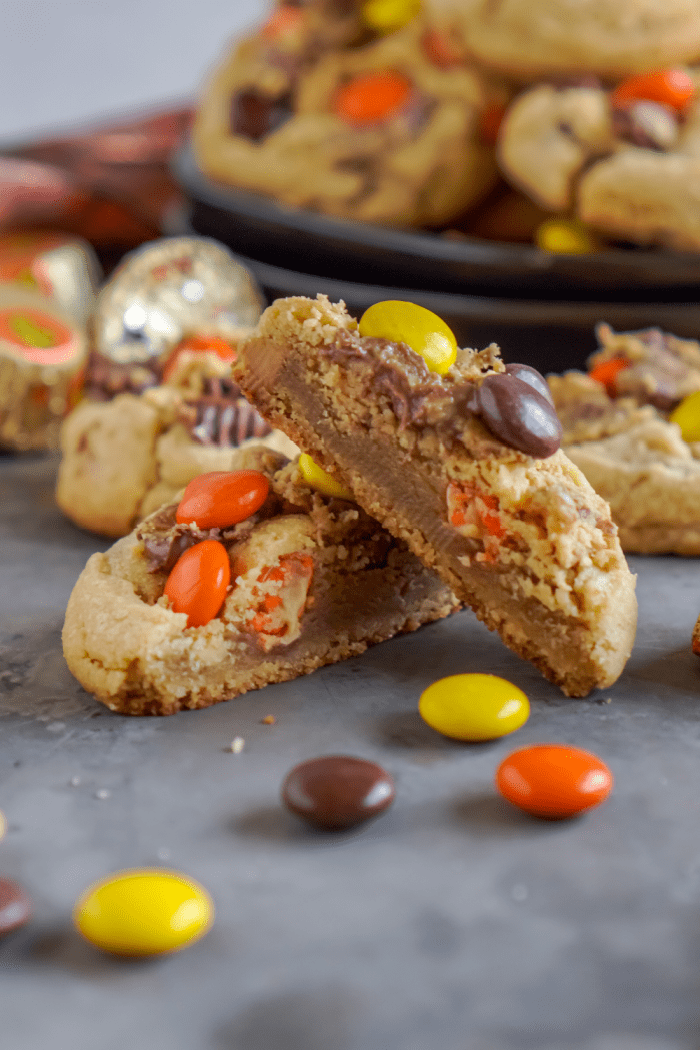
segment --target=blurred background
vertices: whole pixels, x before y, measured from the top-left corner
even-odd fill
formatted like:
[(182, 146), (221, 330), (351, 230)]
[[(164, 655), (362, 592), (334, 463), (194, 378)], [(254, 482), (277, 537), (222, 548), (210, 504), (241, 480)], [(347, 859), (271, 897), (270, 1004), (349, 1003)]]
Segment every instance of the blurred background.
[(0, 39), (0, 145), (72, 129), (111, 117), (132, 116), (135, 109), (147, 111), (193, 100), (206, 73), (226, 49), (229, 40), (259, 19), (266, 6), (262, 0), (199, 0), (195, 3), (134, 0), (8, 0), (2, 5), (3, 27)]

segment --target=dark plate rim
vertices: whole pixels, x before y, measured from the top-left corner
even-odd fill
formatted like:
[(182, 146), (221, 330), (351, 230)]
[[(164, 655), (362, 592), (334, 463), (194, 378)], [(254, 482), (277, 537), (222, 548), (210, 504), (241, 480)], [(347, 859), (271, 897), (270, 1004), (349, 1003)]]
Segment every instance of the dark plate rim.
[(459, 315), (466, 320), (503, 323), (516, 327), (551, 326), (593, 329), (598, 322), (607, 321), (622, 330), (630, 330), (655, 324), (653, 320), (641, 325), (635, 319), (641, 317), (658, 318), (658, 326), (672, 332), (674, 319), (692, 324), (700, 337), (700, 302), (675, 303), (659, 302), (613, 302), (515, 299), (401, 288), (387, 285), (357, 283), (278, 267), (237, 254), (238, 261), (250, 270), (263, 288), (287, 288), (289, 294), (314, 296), (318, 293), (326, 294), (333, 301), (341, 300), (364, 306), (385, 299), (397, 299), (418, 302), (441, 316)]
[[(586, 255), (569, 255), (549, 253), (533, 246), (507, 242), (491, 242), (477, 238), (451, 239), (425, 231), (411, 231), (352, 221), (285, 206), (263, 195), (227, 186), (209, 179), (198, 166), (191, 147), (188, 143), (172, 157), (172, 175), (191, 199), (232, 214), (277, 226), (281, 233), (301, 233), (358, 247), (429, 262), (439, 261), (447, 265), (461, 264), (483, 268), (484, 275), (503, 273), (571, 282), (578, 273), (590, 289), (610, 287), (610, 278), (614, 271), (630, 273), (630, 287), (666, 287), (672, 285), (696, 285), (700, 283), (700, 254), (675, 252), (667, 249), (613, 249)], [(665, 271), (664, 279), (656, 282), (650, 276), (650, 271)], [(618, 275), (613, 283), (622, 289)]]

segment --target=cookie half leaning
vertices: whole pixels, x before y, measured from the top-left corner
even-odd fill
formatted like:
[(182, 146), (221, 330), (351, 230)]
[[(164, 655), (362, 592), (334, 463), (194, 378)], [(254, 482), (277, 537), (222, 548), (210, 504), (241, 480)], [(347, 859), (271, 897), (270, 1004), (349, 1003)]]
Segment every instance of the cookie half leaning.
[(279, 300), (266, 310), (253, 334), (241, 344), (233, 376), (269, 423), (282, 429), (319, 464), (352, 489), (359, 503), (393, 534), (404, 539), (427, 566), (435, 568), (460, 599), (517, 654), (530, 660), (568, 695), (580, 696), (616, 681), (630, 655), (636, 628), (635, 581), (626, 563), (608, 507), (560, 450), (542, 459), (518, 450), (494, 435), (468, 405), (488, 376), (505, 373), (497, 348), (458, 351), (456, 362), (443, 377), (428, 369), (423, 359), (405, 344), (359, 336), (357, 324), (344, 308), (319, 295), (316, 300), (301, 297)]
[[(163, 507), (106, 552), (91, 556), (69, 599), (63, 632), (63, 650), (69, 668), (85, 689), (114, 711), (130, 714), (172, 714), (179, 710), (205, 707), (267, 684), (287, 680), (364, 651), (368, 646), (452, 613), (459, 605), (447, 585), (353, 502), (321, 496), (302, 483), (297, 465), (269, 449), (248, 450), (246, 468), (262, 471), (270, 480), (268, 499), (253, 516), (225, 530), (176, 523), (177, 502)], [(202, 626), (187, 627), (187, 613), (173, 611), (164, 592), (169, 573), (185, 551), (212, 538), (225, 546), (231, 566), (231, 586), (218, 614)]]

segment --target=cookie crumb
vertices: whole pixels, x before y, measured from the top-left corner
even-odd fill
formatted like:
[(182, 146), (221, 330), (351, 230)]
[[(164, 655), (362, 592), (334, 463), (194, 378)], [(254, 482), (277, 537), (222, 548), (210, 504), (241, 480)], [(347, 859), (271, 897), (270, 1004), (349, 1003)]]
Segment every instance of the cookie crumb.
[(95, 791), (95, 798), (101, 800), (105, 800), (111, 797), (111, 793), (108, 789), (102, 788)]
[(226, 749), (228, 751), (235, 754), (240, 754), (244, 748), (245, 744), (245, 739), (237, 735), (231, 742)]
[(261, 723), (267, 725), (272, 725), (276, 723), (276, 718), (273, 714), (268, 714), (261, 719)]

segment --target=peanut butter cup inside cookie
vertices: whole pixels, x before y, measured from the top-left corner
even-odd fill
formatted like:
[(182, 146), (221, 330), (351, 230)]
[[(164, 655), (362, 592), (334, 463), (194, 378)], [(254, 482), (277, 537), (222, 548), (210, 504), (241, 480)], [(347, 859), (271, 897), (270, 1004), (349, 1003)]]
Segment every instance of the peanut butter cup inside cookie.
[[(634, 579), (626, 565), (608, 507), (558, 447), (562, 431), (544, 381), (533, 369), (504, 365), (494, 344), (481, 351), (451, 348), (439, 317), (433, 333), (416, 306), (407, 303), (406, 340), (396, 339), (396, 325), (386, 323), (394, 338), (366, 334), (344, 308), (319, 295), (315, 300), (300, 297), (279, 300), (266, 310), (253, 334), (241, 344), (233, 372), (243, 391), (272, 426), (280, 427), (324, 469), (352, 490), (358, 502), (394, 535), (405, 540), (425, 565), (435, 569), (461, 600), (516, 653), (530, 660), (568, 695), (580, 696), (616, 681), (631, 651), (636, 625)], [(437, 344), (444, 352), (436, 356), (438, 372), (425, 363)], [(402, 304), (385, 304), (389, 322)], [(428, 347), (422, 356), (411, 346)]]

